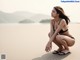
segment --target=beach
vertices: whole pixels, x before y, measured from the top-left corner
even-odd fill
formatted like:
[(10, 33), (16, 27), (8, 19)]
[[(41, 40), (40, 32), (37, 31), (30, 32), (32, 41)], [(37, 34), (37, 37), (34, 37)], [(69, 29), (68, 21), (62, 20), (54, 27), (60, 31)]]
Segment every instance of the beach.
[(6, 60), (78, 60), (80, 59), (79, 54), (80, 56), (80, 47), (79, 49), (80, 45), (80, 24), (78, 23), (70, 23), (69, 26), (69, 31), (71, 35), (75, 37), (75, 42), (74, 46), (70, 47), (71, 54), (62, 56), (52, 54), (52, 51), (56, 50), (58, 48), (53, 42), (53, 46), (51, 51), (49, 52), (45, 52), (45, 47), (49, 39), (48, 34), (50, 30), (49, 31), (50, 27), (50, 24), (42, 24), (38, 23), (28, 24), (24, 24), (12, 23), (9, 23), (5, 24), (0, 24), (0, 54), (5, 54), (6, 56)]

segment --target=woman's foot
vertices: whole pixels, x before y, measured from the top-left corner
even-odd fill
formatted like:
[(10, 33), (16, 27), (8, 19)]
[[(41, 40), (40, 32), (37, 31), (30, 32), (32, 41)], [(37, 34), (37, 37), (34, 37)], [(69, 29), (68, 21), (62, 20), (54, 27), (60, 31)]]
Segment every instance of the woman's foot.
[(61, 51), (55, 50), (51, 53), (53, 54), (57, 54)]
[(60, 52), (59, 51), (58, 55), (65, 55), (71, 53), (69, 50), (64, 50)]
[(52, 54), (57, 54), (62, 51), (62, 48), (57, 49), (59, 50), (54, 50)]

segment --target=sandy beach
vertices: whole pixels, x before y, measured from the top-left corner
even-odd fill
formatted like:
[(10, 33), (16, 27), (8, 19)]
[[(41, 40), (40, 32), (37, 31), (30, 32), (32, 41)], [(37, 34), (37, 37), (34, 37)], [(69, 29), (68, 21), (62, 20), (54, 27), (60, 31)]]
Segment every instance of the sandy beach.
[(80, 45), (80, 24), (74, 23), (69, 24), (69, 31), (71, 34), (72, 35), (76, 38), (75, 39), (76, 42), (74, 46), (70, 47), (71, 54), (62, 56), (52, 54), (52, 51), (56, 50), (58, 47), (54, 44), (53, 43), (53, 47), (51, 51), (49, 52), (45, 52), (45, 46), (47, 42), (49, 39), (48, 34), (50, 26), (49, 24), (41, 24), (37, 23), (36, 25), (36, 23), (32, 24), (14, 24), (8, 23), (10, 24), (0, 24), (0, 54), (1, 54), (5, 53), (6, 55), (6, 60), (79, 60), (80, 58), (80, 47), (79, 49)]

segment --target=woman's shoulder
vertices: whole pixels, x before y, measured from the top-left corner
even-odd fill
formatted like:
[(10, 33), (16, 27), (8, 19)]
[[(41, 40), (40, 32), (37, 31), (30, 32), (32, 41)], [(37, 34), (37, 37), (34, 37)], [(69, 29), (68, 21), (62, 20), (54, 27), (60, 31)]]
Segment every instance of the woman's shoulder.
[(65, 19), (61, 19), (61, 22), (64, 24), (66, 24), (66, 20)]
[(66, 22), (65, 19), (62, 19), (60, 23), (62, 25), (65, 27), (69, 27), (68, 26)]
[(55, 19), (51, 19), (51, 22), (55, 22)]
[(61, 21), (65, 22), (65, 19), (61, 19)]
[(50, 24), (53, 25), (54, 25), (54, 19), (50, 19)]

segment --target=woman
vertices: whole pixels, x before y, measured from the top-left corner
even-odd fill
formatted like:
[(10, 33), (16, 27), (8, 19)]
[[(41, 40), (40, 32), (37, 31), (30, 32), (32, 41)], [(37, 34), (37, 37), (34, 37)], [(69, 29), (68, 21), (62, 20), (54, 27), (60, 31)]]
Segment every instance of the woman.
[(59, 6), (55, 6), (52, 11), (51, 14), (52, 18), (55, 18), (51, 20), (50, 25), (51, 29), (50, 27), (50, 31), (48, 35), (50, 39), (47, 44), (45, 50), (47, 52), (49, 52), (52, 48), (52, 42), (56, 44), (59, 48), (58, 50), (54, 50), (53, 54), (57, 54), (62, 55), (69, 53), (70, 53), (69, 48), (69, 47), (74, 45), (75, 41), (75, 38), (69, 33), (68, 26), (69, 21), (70, 22), (69, 18), (65, 15), (64, 10)]

